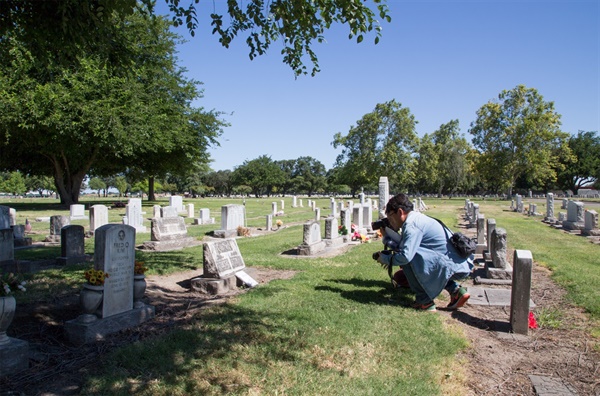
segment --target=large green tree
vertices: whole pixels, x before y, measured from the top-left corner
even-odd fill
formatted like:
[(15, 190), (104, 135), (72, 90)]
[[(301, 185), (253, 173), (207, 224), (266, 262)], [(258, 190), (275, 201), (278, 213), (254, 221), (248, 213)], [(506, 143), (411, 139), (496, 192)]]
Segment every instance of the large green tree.
[(296, 159), (294, 168), (292, 174), (292, 178), (295, 182), (295, 186), (299, 192), (307, 194), (309, 197), (318, 192), (324, 192), (327, 185), (326, 171), (325, 167), (321, 162), (310, 156), (306, 156)]
[(241, 165), (235, 168), (232, 174), (233, 183), (238, 186), (243, 185), (249, 186), (253, 194), (257, 197), (264, 195), (270, 196), (274, 191), (274, 189), (282, 185), (285, 179), (285, 174), (275, 161), (265, 154), (253, 160), (247, 160)]
[(181, 69), (177, 67), (175, 53), (175, 38), (169, 31), (169, 24), (159, 18), (149, 18), (145, 13), (135, 13), (120, 23), (126, 34), (120, 36), (121, 46), (127, 48), (135, 62), (128, 67), (111, 67), (107, 60), (95, 53), (81, 52), (71, 68), (59, 63), (40, 74), (39, 66), (47, 60), (37, 58), (16, 37), (9, 37), (1, 46), (11, 46), (10, 57), (0, 62), (0, 132), (3, 138), (0, 144), (0, 166), (23, 170), (30, 174), (52, 175), (63, 204), (77, 203), (82, 180), (91, 171), (97, 176), (109, 176), (126, 170), (142, 172), (151, 177), (179, 170), (197, 161), (208, 161), (206, 150), (209, 144), (215, 144), (223, 123), (216, 112), (207, 112), (190, 104), (201, 96), (196, 82), (186, 80)]
[(568, 134), (561, 131), (560, 115), (554, 110), (554, 103), (546, 101), (535, 89), (520, 85), (511, 90), (505, 90), (500, 93), (497, 100), (488, 102), (477, 111), (477, 118), (471, 125), (469, 132), (473, 135), (473, 144), (479, 151), (477, 170), (486, 183), (508, 191), (510, 196), (517, 179), (524, 174), (532, 183), (543, 184), (548, 181), (555, 181), (562, 160), (570, 155), (567, 143)]
[[(283, 62), (291, 67), (296, 75), (308, 73), (305, 61), (312, 62), (312, 75), (319, 71), (318, 58), (312, 48), (314, 44), (325, 41), (324, 32), (335, 23), (346, 24), (349, 29), (349, 38), (355, 38), (359, 44), (367, 33), (375, 31), (375, 44), (380, 40), (381, 28), (378, 17), (389, 22), (388, 8), (383, 0), (362, 1), (348, 0), (294, 1), (271, 1), (257, 0), (241, 1), (232, 0), (213, 4), (210, 16), (213, 32), (223, 46), (228, 47), (236, 37), (244, 35), (251, 59), (266, 52), (274, 43), (280, 44)], [(129, 51), (113, 39), (122, 32), (114, 20), (124, 20), (143, 3), (145, 12), (153, 13), (154, 0), (143, 0), (139, 3), (134, 0), (56, 0), (50, 1), (28, 0), (2, 0), (0, 4), (0, 37), (16, 32), (28, 46), (28, 50), (38, 56), (48, 57), (53, 62), (66, 62), (70, 64), (82, 48), (111, 56), (109, 61), (124, 64), (128, 63)], [(196, 5), (200, 0), (163, 0), (168, 4), (173, 22), (177, 25), (185, 25), (193, 35), (198, 25)]]
[(568, 162), (559, 173), (558, 180), (559, 186), (566, 190), (571, 190), (575, 195), (580, 188), (593, 186), (596, 181), (600, 179), (600, 136), (597, 131), (578, 131), (577, 135), (571, 136), (569, 139), (568, 144), (576, 161)]
[(380, 176), (387, 175), (392, 191), (407, 190), (414, 182), (416, 165), (415, 154), (419, 140), (416, 134), (416, 121), (408, 108), (392, 100), (382, 104), (377, 104), (373, 111), (363, 116), (350, 130), (348, 134), (344, 136), (340, 133), (335, 134), (332, 144), (335, 148), (341, 147), (342, 151), (336, 160), (336, 183), (349, 185), (353, 195), (363, 187), (376, 186)]

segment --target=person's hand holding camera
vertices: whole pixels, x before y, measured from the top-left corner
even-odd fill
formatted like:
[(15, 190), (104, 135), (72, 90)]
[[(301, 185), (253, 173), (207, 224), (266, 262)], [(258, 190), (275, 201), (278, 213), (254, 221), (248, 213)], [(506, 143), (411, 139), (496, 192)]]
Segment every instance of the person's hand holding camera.
[(373, 254), (373, 258), (382, 265), (383, 268), (387, 270), (392, 264), (392, 262), (393, 252), (389, 250), (385, 250), (383, 251), (377, 252)]

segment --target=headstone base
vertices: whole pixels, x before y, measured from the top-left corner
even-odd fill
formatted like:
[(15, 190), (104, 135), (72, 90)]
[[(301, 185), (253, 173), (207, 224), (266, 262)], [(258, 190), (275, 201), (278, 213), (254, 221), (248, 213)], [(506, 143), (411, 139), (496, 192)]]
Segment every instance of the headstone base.
[(145, 305), (142, 307), (136, 308), (116, 315), (88, 322), (79, 318), (72, 320), (66, 322), (64, 327), (67, 334), (67, 337), (72, 344), (79, 346), (101, 340), (105, 339), (108, 335), (113, 334), (125, 329), (135, 327), (155, 317), (155, 307), (151, 305)]
[(62, 266), (67, 265), (86, 262), (90, 261), (89, 257), (85, 255), (81, 256), (61, 257), (56, 258), (56, 262), (57, 264)]
[(215, 224), (215, 219), (213, 218), (211, 218), (207, 220), (203, 220), (199, 218), (194, 218), (193, 223), (195, 225), (211, 224)]
[(146, 250), (159, 251), (165, 251), (180, 250), (186, 247), (195, 246), (202, 244), (202, 242), (193, 237), (186, 237), (182, 238), (170, 240), (156, 241), (147, 241), (143, 243), (142, 248)]
[(582, 230), (585, 228), (585, 224), (583, 222), (579, 222), (563, 221), (562, 224), (562, 228), (566, 230)]
[(84, 220), (88, 219), (88, 216), (82, 215), (73, 215), (75, 216), (70, 216), (70, 220)]
[(324, 241), (327, 247), (337, 247), (342, 245), (346, 242), (344, 242), (344, 238), (341, 236), (338, 237), (330, 239), (325, 239), (321, 240)]
[(32, 246), (32, 238), (26, 237), (27, 238), (22, 238), (14, 239), (14, 247)]
[(234, 238), (238, 236), (237, 234), (237, 230), (215, 230), (213, 234), (214, 237), (219, 238), (223, 238), (225, 239), (230, 238)]
[(190, 280), (192, 290), (200, 292), (206, 294), (210, 295), (214, 295), (225, 294), (237, 286), (237, 279), (234, 274), (224, 278), (206, 278), (201, 276)]
[(600, 229), (593, 229), (591, 230), (585, 229), (581, 231), (581, 235), (588, 236), (600, 236)]
[(507, 268), (496, 268), (492, 266), (488, 265), (485, 266), (486, 273), (486, 277), (490, 279), (500, 279), (507, 280), (512, 279), (512, 267), (509, 265), (507, 265)]
[(308, 256), (316, 254), (322, 252), (326, 247), (326, 243), (322, 240), (319, 242), (308, 245), (303, 244), (298, 247), (298, 255), (303, 255)]
[(26, 341), (9, 337), (9, 343), (0, 346), (0, 363), (0, 376), (11, 375), (29, 368), (29, 343)]

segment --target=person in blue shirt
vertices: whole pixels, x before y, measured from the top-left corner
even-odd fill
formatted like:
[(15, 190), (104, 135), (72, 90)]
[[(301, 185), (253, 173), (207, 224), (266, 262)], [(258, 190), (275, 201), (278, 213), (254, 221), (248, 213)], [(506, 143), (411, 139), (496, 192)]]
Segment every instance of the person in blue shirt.
[[(472, 268), (472, 256), (467, 259), (460, 257), (448, 239), (447, 230), (436, 220), (419, 212), (413, 211), (413, 204), (405, 194), (398, 194), (389, 200), (384, 211), (392, 230), (397, 232), (401, 230), (401, 238), (394, 250), (385, 250), (379, 253), (377, 261), (387, 269), (390, 266), (400, 266), (404, 273), (411, 289), (417, 295), (412, 307), (421, 310), (436, 311), (434, 300), (444, 288), (452, 297), (447, 309), (458, 309), (466, 303), (470, 296), (466, 289), (457, 282), (468, 277)], [(383, 242), (387, 247), (390, 242), (391, 236), (384, 235)]]

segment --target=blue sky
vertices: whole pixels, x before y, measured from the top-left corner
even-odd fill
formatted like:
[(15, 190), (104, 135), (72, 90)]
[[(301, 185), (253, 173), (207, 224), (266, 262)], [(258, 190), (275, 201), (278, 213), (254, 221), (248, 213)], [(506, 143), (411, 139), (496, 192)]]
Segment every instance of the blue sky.
[[(187, 76), (203, 82), (204, 96), (195, 105), (226, 112), (225, 118), (230, 124), (220, 139), (220, 146), (210, 150), (213, 170), (233, 169), (244, 162), (266, 154), (274, 160), (295, 159), (304, 155), (316, 158), (328, 169), (332, 168), (340, 149), (334, 149), (331, 143), (336, 132), (346, 134), (362, 116), (372, 111), (376, 105), (395, 99), (415, 115), (419, 137), (432, 132), (451, 120), (458, 119), (462, 133), (470, 140), (468, 130), (481, 106), (497, 97), (502, 90), (510, 90), (520, 84), (537, 89), (546, 101), (553, 101), (557, 112), (562, 115), (562, 129), (574, 135), (579, 130), (596, 131), (600, 129), (600, 4), (597, 0), (443, 1), (388, 1), (392, 23), (382, 23), (383, 35), (378, 45), (373, 45), (374, 35), (368, 36), (360, 44), (348, 39), (348, 28), (339, 24), (325, 33), (327, 43), (314, 45), (321, 71), (314, 77), (302, 76), (295, 79), (292, 69), (282, 63), (281, 43), (275, 43), (267, 55), (250, 60), (244, 37), (237, 37), (229, 49), (223, 48), (212, 34), (207, 15), (211, 12), (225, 13), (225, 0), (200, 1), (198, 30), (195, 37), (189, 37), (182, 26), (177, 31), (189, 41), (179, 46), (179, 63), (188, 70)], [(159, 0), (158, 11), (166, 9)]]

